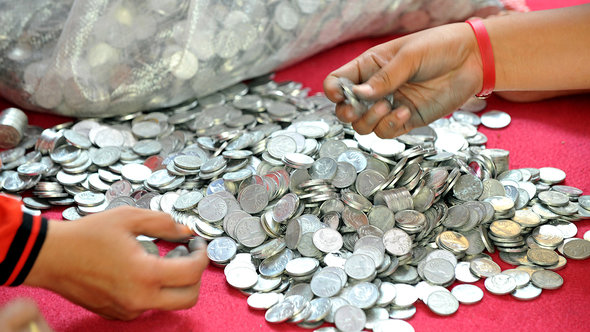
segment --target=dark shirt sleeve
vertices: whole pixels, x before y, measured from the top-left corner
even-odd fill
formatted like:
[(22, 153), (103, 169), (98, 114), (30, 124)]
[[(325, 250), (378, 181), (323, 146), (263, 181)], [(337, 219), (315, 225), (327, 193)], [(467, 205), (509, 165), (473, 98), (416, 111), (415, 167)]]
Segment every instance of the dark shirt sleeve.
[(7, 286), (16, 286), (22, 284), (30, 271), (40, 251), (46, 236), (47, 228), (48, 224), (46, 219), (39, 216), (33, 216), (22, 211), (22, 203), (19, 199), (5, 195), (0, 194), (0, 284)]

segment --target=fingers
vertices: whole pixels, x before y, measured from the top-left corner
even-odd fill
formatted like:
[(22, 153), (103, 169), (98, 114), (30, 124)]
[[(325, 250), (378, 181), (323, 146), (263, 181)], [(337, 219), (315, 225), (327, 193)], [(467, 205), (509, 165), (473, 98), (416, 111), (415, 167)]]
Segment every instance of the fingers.
[(389, 62), (396, 52), (396, 45), (394, 40), (374, 47), (366, 51), (356, 58), (329, 74), (324, 81), (324, 90), (327, 97), (333, 102), (338, 103), (344, 100), (338, 81), (338, 77), (345, 77), (357, 84), (361, 83), (365, 81)]
[(415, 69), (414, 60), (410, 57), (404, 56), (403, 52), (399, 52), (393, 57), (377, 71), (370, 76), (364, 83), (354, 87), (353, 92), (362, 98), (370, 100), (377, 100), (383, 98), (398, 89), (403, 84), (409, 81), (415, 73)]
[(120, 219), (120, 222), (124, 223), (127, 228), (135, 235), (144, 235), (171, 240), (177, 240), (186, 238), (192, 235), (192, 232), (185, 226), (175, 223), (169, 215), (163, 212), (152, 211), (148, 210), (128, 207), (124, 207), (111, 210), (113, 218)]
[(407, 106), (400, 106), (393, 111), (389, 113), (379, 121), (377, 125), (374, 130), (376, 135), (380, 137), (385, 139), (392, 138), (399, 136), (408, 132), (412, 129), (410, 126), (410, 118), (412, 117), (412, 113)]
[(334, 102), (339, 103), (344, 100), (338, 81), (338, 77), (345, 77), (358, 84), (352, 89), (356, 94), (365, 99), (372, 100), (378, 100), (393, 92), (406, 82), (410, 80), (415, 73), (417, 68), (414, 57), (406, 56), (404, 52), (399, 50), (401, 38), (399, 41), (395, 40), (372, 48), (368, 50), (355, 59), (329, 74), (324, 83), (324, 90), (328, 98)]
[(363, 135), (368, 134), (373, 131), (382, 118), (388, 114), (391, 110), (391, 104), (386, 100), (380, 100), (371, 107), (361, 118), (356, 121), (352, 122), (353, 127), (357, 133)]
[(207, 268), (209, 261), (206, 251), (206, 246), (193, 252), (189, 255), (175, 258), (165, 258), (153, 257), (155, 263), (153, 271), (155, 271), (157, 280), (165, 287), (180, 287), (192, 285), (198, 283), (204, 270)]
[(189, 308), (195, 305), (198, 299), (199, 294), (200, 282), (189, 286), (183, 287), (162, 288), (154, 300), (155, 304), (153, 308), (163, 310), (177, 310)]
[(344, 103), (340, 103), (336, 105), (335, 112), (336, 116), (342, 121), (343, 121), (347, 123), (351, 123), (359, 119), (358, 115), (356, 115), (354, 111), (352, 106), (349, 104)]

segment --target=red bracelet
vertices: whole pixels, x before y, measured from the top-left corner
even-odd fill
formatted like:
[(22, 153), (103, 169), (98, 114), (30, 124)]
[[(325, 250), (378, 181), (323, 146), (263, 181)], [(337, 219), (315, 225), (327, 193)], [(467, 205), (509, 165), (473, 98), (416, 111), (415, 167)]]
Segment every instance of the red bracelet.
[(495, 67), (494, 56), (490, 39), (488, 33), (482, 20), (478, 18), (474, 18), (466, 21), (473, 30), (478, 44), (482, 61), (483, 76), (482, 89), (476, 96), (476, 97), (484, 99), (490, 96), (494, 89), (496, 80), (495, 73)]

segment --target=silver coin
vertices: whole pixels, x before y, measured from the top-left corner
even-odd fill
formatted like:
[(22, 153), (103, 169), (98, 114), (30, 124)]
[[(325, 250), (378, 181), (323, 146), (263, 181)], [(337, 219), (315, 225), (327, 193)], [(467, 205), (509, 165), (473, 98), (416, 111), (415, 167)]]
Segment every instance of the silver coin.
[(344, 269), (347, 275), (351, 278), (358, 280), (365, 280), (374, 274), (376, 270), (375, 262), (369, 256), (362, 254), (353, 254), (347, 259), (345, 264)]
[(530, 283), (525, 286), (521, 288), (517, 288), (514, 292), (511, 293), (513, 297), (514, 297), (520, 300), (531, 300), (536, 298), (541, 295), (542, 291), (542, 289), (537, 287), (531, 283)]
[(154, 138), (159, 135), (161, 131), (161, 127), (157, 122), (153, 121), (142, 121), (135, 123), (132, 127), (132, 131), (134, 135), (140, 138)]
[(546, 183), (553, 184), (562, 182), (566, 177), (566, 173), (562, 170), (557, 168), (551, 167), (543, 167), (539, 169), (540, 173), (540, 180)]
[(313, 164), (310, 169), (310, 174), (313, 179), (325, 179), (329, 180), (333, 178), (336, 174), (338, 168), (338, 164), (333, 158), (323, 157), (325, 158), (320, 158), (316, 160)]
[(484, 293), (480, 288), (474, 285), (468, 284), (462, 284), (454, 287), (451, 291), (452, 295), (462, 304), (473, 304), (479, 302), (483, 299)]
[[(180, 155), (174, 158), (174, 164), (179, 167), (183, 169), (189, 170), (193, 170), (200, 169), (201, 167), (204, 163), (202, 159), (197, 156), (189, 155)], [(216, 169), (216, 167), (212, 167), (212, 171), (218, 170)]]
[(82, 217), (77, 211), (76, 207), (69, 207), (62, 212), (62, 216), (64, 219), (65, 220), (73, 221), (82, 218)]
[(490, 259), (486, 258), (478, 258), (470, 261), (470, 271), (475, 275), (479, 277), (484, 277), (488, 278), (498, 274), (501, 272), (499, 265), (494, 262)]
[(283, 299), (283, 295), (280, 293), (269, 292), (271, 293), (254, 293), (248, 297), (247, 302), (249, 307), (258, 310), (264, 310), (268, 309), (272, 307)]
[(174, 203), (175, 203), (179, 196), (180, 195), (174, 192), (167, 192), (161, 197), (160, 202), (160, 209), (164, 212), (170, 214), (174, 213), (173, 212)]
[(72, 145), (81, 149), (89, 149), (92, 145), (91, 141), (89, 140), (87, 136), (76, 131), (72, 130), (64, 130), (63, 133), (64, 138)]
[(342, 236), (338, 231), (328, 228), (323, 228), (316, 231), (313, 236), (313, 242), (316, 247), (321, 251), (325, 253), (330, 253), (337, 252), (341, 249), (343, 245), (343, 241)]
[(227, 204), (221, 197), (214, 195), (209, 195), (199, 200), (197, 210), (200, 216), (205, 220), (209, 222), (215, 222), (219, 221), (223, 219), (227, 213), (228, 209)]
[(144, 165), (140, 164), (125, 164), (121, 170), (122, 177), (133, 183), (139, 183), (144, 181), (148, 179), (152, 173), (151, 169)]
[(383, 242), (388, 253), (398, 256), (402, 256), (407, 254), (410, 252), (412, 245), (412, 241), (408, 234), (401, 230), (396, 228), (394, 228), (384, 233)]
[(162, 147), (161, 143), (156, 140), (150, 139), (145, 139), (137, 142), (133, 147), (133, 152), (141, 156), (149, 156), (158, 154), (162, 149)]
[(101, 193), (97, 193), (90, 191), (85, 191), (80, 193), (79, 193), (74, 196), (74, 201), (79, 205), (83, 206), (92, 207), (97, 206), (105, 202), (105, 195)]
[(397, 307), (409, 307), (416, 302), (418, 298), (416, 290), (414, 286), (406, 284), (397, 283), (395, 284), (396, 290), (396, 296), (393, 304)]
[(578, 204), (579, 204), (581, 208), (583, 208), (587, 210), (590, 210), (590, 195), (584, 195), (579, 197), (578, 198)]
[(534, 272), (531, 276), (531, 280), (532, 284), (539, 288), (544, 289), (548, 289), (552, 290), (560, 288), (563, 284), (563, 279), (560, 275), (555, 272), (547, 270), (542, 270)]
[(313, 294), (319, 297), (328, 298), (337, 295), (343, 287), (340, 276), (337, 274), (328, 270), (323, 269), (318, 274), (313, 277), (310, 284)]
[(411, 318), (415, 315), (417, 310), (415, 306), (409, 306), (411, 307), (404, 308), (392, 307), (390, 311), (389, 312), (389, 317), (393, 319), (403, 320), (407, 320)]
[(237, 246), (234, 240), (228, 237), (219, 237), (210, 242), (207, 247), (207, 254), (209, 258), (214, 262), (221, 264), (228, 262), (233, 258), (234, 258), (237, 252)]
[(355, 167), (357, 174), (364, 170), (367, 166), (367, 160), (363, 153), (357, 150), (348, 150), (338, 155), (338, 162), (345, 162), (349, 163)]
[(240, 205), (245, 212), (253, 214), (261, 212), (268, 204), (268, 195), (266, 189), (263, 185), (254, 184), (246, 187), (239, 193), (238, 198)]
[(319, 262), (317, 259), (308, 257), (300, 257), (302, 258), (297, 258), (290, 261), (286, 265), (285, 269), (288, 274), (292, 276), (303, 276), (308, 275), (314, 272), (319, 266)]
[(269, 139), (267, 143), (267, 149), (269, 154), (273, 157), (280, 160), (288, 153), (293, 153), (297, 152), (297, 143), (292, 137), (284, 135), (278, 135)]
[(103, 211), (107, 209), (107, 208), (112, 202), (110, 203), (105, 200), (102, 204), (95, 206), (85, 206), (79, 205), (78, 207), (78, 211), (82, 214), (86, 215), (98, 213)]
[(530, 280), (530, 275), (524, 271), (516, 269), (511, 269), (501, 272), (504, 274), (510, 275), (511, 276), (515, 279), (516, 283), (516, 287), (519, 288), (524, 287), (529, 284)]
[(510, 293), (516, 289), (517, 284), (515, 279), (511, 275), (499, 273), (490, 277), (486, 279), (484, 284), (487, 290), (492, 293), (498, 295), (502, 295)]
[(334, 321), (337, 328), (341, 331), (351, 332), (360, 331), (363, 329), (366, 323), (366, 317), (365, 313), (361, 309), (351, 305), (343, 305), (335, 312), (334, 317)]
[(179, 211), (186, 211), (195, 208), (202, 198), (203, 200), (203, 196), (200, 192), (196, 191), (191, 191), (178, 197), (174, 204), (174, 208)]
[(428, 297), (427, 304), (430, 310), (435, 313), (442, 316), (446, 316), (454, 314), (458, 310), (459, 306), (458, 300), (454, 297), (452, 293), (445, 291), (438, 291), (431, 293)]
[(37, 198), (29, 197), (24, 197), (22, 201), (25, 206), (31, 209), (38, 210), (44, 210), (49, 209), (52, 207), (45, 200)]
[(261, 225), (260, 218), (256, 217), (248, 217), (250, 218), (245, 218), (239, 221), (235, 228), (235, 234), (238, 241), (243, 245), (247, 247), (255, 247), (261, 245), (267, 237), (265, 232)]
[(565, 244), (564, 243), (563, 249), (563, 253), (566, 257), (574, 259), (579, 260), (587, 259), (590, 255), (590, 241), (586, 240), (586, 233), (584, 236), (585, 240), (579, 239), (573, 239)]
[(90, 150), (90, 158), (94, 164), (100, 167), (106, 167), (115, 164), (119, 160), (121, 156), (121, 152), (120, 148), (114, 147), (105, 147), (95, 150)]
[(455, 279), (455, 267), (451, 263), (444, 259), (440, 258), (432, 258), (434, 259), (427, 260), (424, 266), (424, 276), (426, 280), (436, 285), (443, 285), (448, 283)]
[(510, 115), (504, 112), (500, 111), (489, 111), (481, 115), (481, 122), (485, 127), (492, 128), (496, 129), (503, 128), (509, 125), (511, 121)]
[(569, 202), (569, 197), (565, 194), (555, 191), (545, 191), (544, 192), (540, 192), (537, 196), (541, 202), (547, 205), (552, 206), (563, 206), (567, 205), (570, 201)]
[(133, 207), (136, 205), (134, 199), (130, 197), (124, 196), (119, 196), (121, 197), (117, 197), (110, 201), (105, 201), (109, 203), (108, 204), (104, 210), (108, 210), (123, 206), (129, 206)]

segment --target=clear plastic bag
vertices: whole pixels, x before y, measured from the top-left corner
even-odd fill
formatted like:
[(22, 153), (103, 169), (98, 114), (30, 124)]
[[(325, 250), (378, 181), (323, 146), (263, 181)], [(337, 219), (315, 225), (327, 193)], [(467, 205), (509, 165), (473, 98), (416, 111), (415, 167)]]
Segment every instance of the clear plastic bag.
[(499, 0), (209, 0), (31, 0), (24, 1), (0, 0), (0, 93), (7, 99), (25, 108), (78, 117), (104, 117), (173, 106), (211, 93), (243, 80), (265, 74), (298, 61), (341, 42), (360, 37), (413, 31), (473, 16), (487, 16), (498, 12), (502, 7)]

